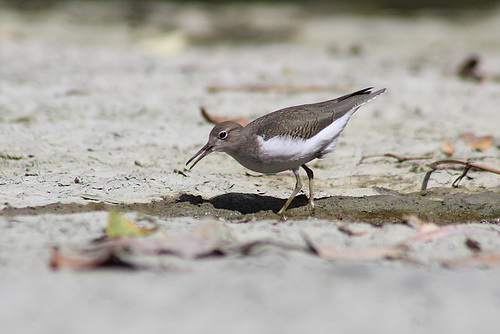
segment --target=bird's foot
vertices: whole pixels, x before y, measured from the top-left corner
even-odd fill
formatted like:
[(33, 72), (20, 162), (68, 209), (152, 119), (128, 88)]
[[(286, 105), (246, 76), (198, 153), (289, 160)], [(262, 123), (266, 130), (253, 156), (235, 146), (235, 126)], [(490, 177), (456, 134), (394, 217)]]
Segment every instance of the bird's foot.
[(313, 199), (311, 198), (309, 201), (307, 208), (308, 211), (313, 212), (316, 206)]

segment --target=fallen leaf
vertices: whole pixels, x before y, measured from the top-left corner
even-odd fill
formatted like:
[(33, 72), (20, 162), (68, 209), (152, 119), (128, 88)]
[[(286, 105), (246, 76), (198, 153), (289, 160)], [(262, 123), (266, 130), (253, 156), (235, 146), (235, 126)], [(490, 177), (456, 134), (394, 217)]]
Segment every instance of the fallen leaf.
[(447, 141), (444, 141), (441, 147), (441, 151), (446, 155), (448, 156), (452, 156), (454, 154), (455, 150), (455, 149), (452, 143), (449, 140), (445, 140)]
[(247, 119), (243, 118), (232, 118), (217, 116), (210, 113), (203, 107), (200, 107), (200, 109), (201, 113), (205, 120), (209, 122), (214, 124), (218, 124), (227, 121), (232, 121), (237, 123), (243, 126), (246, 126), (249, 122)]
[(190, 259), (225, 254), (224, 248), (230, 246), (233, 239), (224, 223), (208, 221), (203, 223), (188, 234), (184, 235), (172, 236), (160, 233), (144, 235), (141, 237), (125, 237), (104, 240), (93, 249), (126, 249), (129, 253), (141, 255), (154, 255), (167, 254)]
[(110, 238), (124, 237), (131, 236), (138, 236), (152, 233), (156, 231), (156, 228), (147, 228), (139, 227), (131, 221), (122, 215), (118, 211), (112, 210), (109, 213), (108, 224), (106, 228), (106, 236)]
[(468, 133), (461, 135), (461, 138), (465, 140), (467, 145), (472, 148), (483, 152), (484, 151), (490, 148), (494, 143), (494, 138), (492, 135), (478, 136), (472, 133)]
[(86, 251), (77, 253), (73, 251), (72, 255), (62, 253), (58, 247), (53, 247), (50, 262), (50, 267), (55, 270), (61, 269), (78, 270), (87, 270), (106, 267), (109, 268), (114, 268), (137, 269), (137, 266), (122, 259), (117, 254), (114, 249), (105, 249), (100, 251), (88, 252)]

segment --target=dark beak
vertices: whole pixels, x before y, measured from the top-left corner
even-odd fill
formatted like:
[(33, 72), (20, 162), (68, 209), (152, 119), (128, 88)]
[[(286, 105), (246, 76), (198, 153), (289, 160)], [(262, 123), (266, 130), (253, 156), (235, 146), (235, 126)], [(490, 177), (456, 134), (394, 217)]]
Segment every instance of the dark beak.
[(201, 159), (213, 151), (213, 146), (210, 146), (208, 143), (203, 147), (191, 158), (190, 158), (186, 164), (187, 165), (188, 165), (197, 157), (199, 158), (197, 159), (196, 159), (189, 169), (191, 170)]

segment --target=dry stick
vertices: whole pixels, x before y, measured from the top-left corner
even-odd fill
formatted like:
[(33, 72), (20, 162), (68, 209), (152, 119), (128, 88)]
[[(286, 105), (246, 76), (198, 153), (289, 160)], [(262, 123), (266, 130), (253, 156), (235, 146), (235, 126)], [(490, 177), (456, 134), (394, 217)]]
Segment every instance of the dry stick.
[(202, 106), (201, 105), (200, 110), (202, 116), (206, 121), (210, 123), (217, 124), (221, 123), (225, 121), (233, 121), (242, 125), (242, 126), (246, 126), (249, 122), (250, 121), (244, 118), (232, 118), (221, 116), (217, 116), (210, 113)]
[(432, 155), (422, 156), (402, 156), (391, 153), (387, 153), (385, 154), (367, 155), (363, 155), (358, 164), (358, 165), (362, 163), (365, 159), (375, 157), (389, 157), (394, 158), (400, 163), (410, 160), (417, 160), (430, 159), (434, 157)]
[(335, 85), (310, 85), (296, 86), (290, 85), (268, 84), (255, 84), (233, 85), (221, 85), (213, 84), (207, 86), (206, 89), (210, 92), (215, 92), (231, 90), (232, 91), (241, 91), (258, 92), (277, 91), (289, 93), (300, 92), (330, 91), (331, 90), (337, 91), (340, 90), (347, 90), (345, 86)]
[[(496, 169), (486, 166), (475, 163), (470, 160), (454, 159), (446, 159), (433, 162), (430, 166), (431, 170), (427, 172), (422, 183), (421, 190), (426, 190), (428, 182), (432, 173), (439, 169), (463, 169), (462, 174), (452, 183), (452, 187), (458, 187), (459, 182), (467, 175), (468, 171), (472, 169), (485, 171), (495, 173), (500, 175), (500, 170)], [(463, 165), (466, 167), (458, 166), (438, 166), (443, 164), (456, 164)]]

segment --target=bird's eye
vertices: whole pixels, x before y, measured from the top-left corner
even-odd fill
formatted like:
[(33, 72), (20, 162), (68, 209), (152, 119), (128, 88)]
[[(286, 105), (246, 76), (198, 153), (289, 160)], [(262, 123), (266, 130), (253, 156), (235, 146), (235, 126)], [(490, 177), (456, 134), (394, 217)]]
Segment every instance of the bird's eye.
[(227, 137), (227, 132), (225, 131), (221, 131), (219, 134), (218, 138), (223, 140), (224, 139), (228, 138)]

